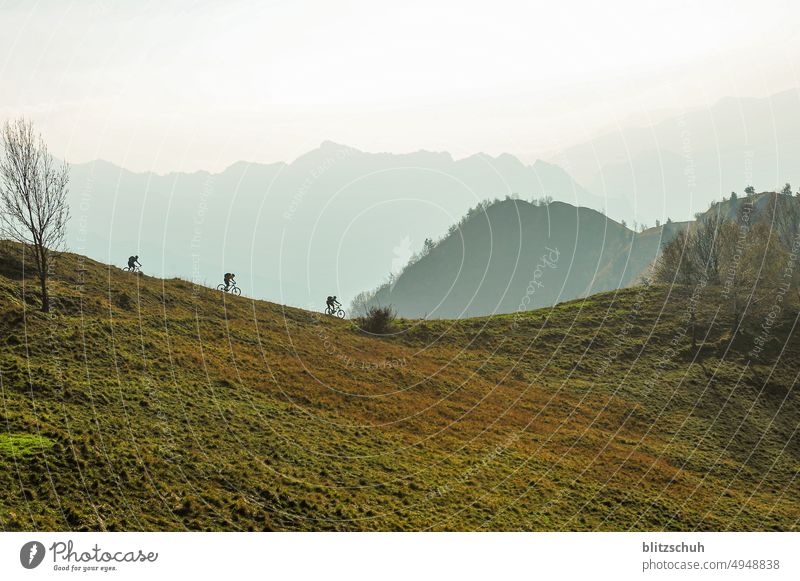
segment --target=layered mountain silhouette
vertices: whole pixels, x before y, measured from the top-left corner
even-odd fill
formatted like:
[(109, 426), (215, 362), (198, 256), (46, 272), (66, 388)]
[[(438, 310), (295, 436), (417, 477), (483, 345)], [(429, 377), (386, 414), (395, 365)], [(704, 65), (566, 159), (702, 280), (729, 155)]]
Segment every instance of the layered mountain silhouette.
[(391, 305), (404, 317), (456, 318), (522, 311), (631, 285), (642, 276), (658, 255), (661, 245), (688, 223), (670, 223), (638, 233), (594, 210), (561, 202), (537, 205), (523, 200), (508, 199), (475, 209), (455, 228), (426, 254), (408, 265), (398, 277), (379, 288), (367, 301), (367, 305)]
[[(456, 160), (449, 153), (424, 151), (405, 154), (368, 153), (328, 141), (290, 163), (265, 164), (238, 162), (219, 173), (133, 173), (102, 160), (73, 166), (71, 188), (72, 221), (68, 247), (102, 261), (121, 265), (130, 254), (139, 254), (148, 274), (178, 276), (214, 287), (224, 272), (234, 272), (247, 295), (297, 306), (317, 306), (331, 293), (348, 302), (362, 289), (373, 288), (423, 248), (425, 238), (441, 239), (466, 211), (481, 201), (516, 194), (523, 200), (548, 198), (574, 206), (570, 210), (554, 204), (549, 211), (573, 215), (555, 230), (574, 234), (575, 243), (559, 248), (597, 266), (597, 271), (570, 274), (563, 289), (550, 289), (544, 296), (564, 299), (626, 283), (638, 274), (632, 265), (651, 261), (663, 233), (646, 230), (643, 237), (620, 229), (623, 219), (631, 225), (690, 220), (713, 201), (753, 183), (759, 190), (781, 186), (800, 170), (800, 148), (797, 92), (785, 92), (766, 99), (726, 99), (709, 109), (689, 111), (649, 127), (627, 128), (570, 148), (549, 160), (526, 165), (508, 153), (494, 157), (482, 153)], [(510, 307), (518, 298), (502, 294), (477, 308), (481, 313)], [(454, 317), (463, 305), (470, 313), (476, 305), (463, 298), (446, 312)], [(587, 208), (601, 211), (618, 222), (608, 223)], [(523, 269), (538, 257), (522, 253)], [(425, 313), (432, 305), (424, 304), (411, 311)], [(527, 245), (532, 234), (526, 231), (519, 241)], [(502, 260), (516, 264), (515, 254)], [(448, 263), (446, 273), (460, 266)]]
[(406, 246), (408, 254), (420, 248), (426, 237), (439, 237), (471, 207), (483, 199), (515, 193), (527, 198), (551, 197), (597, 208), (603, 205), (558, 167), (541, 161), (527, 166), (509, 154), (493, 157), (482, 154), (455, 161), (450, 154), (424, 151), (409, 154), (367, 153), (328, 141), (290, 163), (265, 164), (238, 162), (217, 175), (205, 172), (167, 174), (134, 173), (103, 161), (73, 166), (71, 189), (73, 215), (69, 243), (71, 249), (113, 264), (122, 264), (130, 254), (138, 254), (148, 274), (178, 276), (214, 286), (225, 272), (235, 272), (245, 294), (298, 306), (318, 305), (327, 295), (336, 294), (348, 301), (358, 291), (377, 285), (394, 267), (397, 245)]

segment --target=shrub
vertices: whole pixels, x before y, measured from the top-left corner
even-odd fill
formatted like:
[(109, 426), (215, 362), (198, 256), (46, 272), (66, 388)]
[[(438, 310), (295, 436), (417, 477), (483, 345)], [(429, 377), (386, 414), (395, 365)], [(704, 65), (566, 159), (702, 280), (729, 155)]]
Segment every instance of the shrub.
[(392, 329), (392, 324), (398, 313), (390, 306), (381, 307), (372, 305), (366, 309), (366, 314), (358, 319), (358, 326), (364, 331), (372, 334), (383, 335), (390, 333)]

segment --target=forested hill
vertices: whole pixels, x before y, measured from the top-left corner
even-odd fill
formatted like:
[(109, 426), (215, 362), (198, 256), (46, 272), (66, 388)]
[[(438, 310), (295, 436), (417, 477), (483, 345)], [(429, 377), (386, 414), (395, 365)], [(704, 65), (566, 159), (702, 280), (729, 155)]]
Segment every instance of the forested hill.
[(363, 304), (392, 305), (404, 317), (457, 318), (510, 312), (553, 305), (559, 302), (631, 285), (640, 278), (658, 255), (661, 245), (687, 224), (670, 223), (640, 232), (636, 232), (594, 210), (561, 202), (535, 204), (514, 198), (476, 207), (439, 242), (428, 249), (428, 253), (407, 266), (400, 275), (375, 291), (359, 298)]

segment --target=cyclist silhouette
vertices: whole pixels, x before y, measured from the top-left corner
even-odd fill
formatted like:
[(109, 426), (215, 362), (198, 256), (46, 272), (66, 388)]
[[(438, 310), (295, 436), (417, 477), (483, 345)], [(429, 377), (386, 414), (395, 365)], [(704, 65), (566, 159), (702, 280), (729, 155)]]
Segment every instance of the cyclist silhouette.
[(341, 309), (341, 305), (338, 301), (336, 296), (328, 296), (326, 300), (326, 308), (325, 313), (342, 319), (345, 317), (345, 313), (343, 309)]
[(130, 256), (128, 260), (128, 267), (133, 271), (137, 266), (139, 267), (143, 266), (138, 262), (139, 256), (137, 255), (133, 256)]
[(224, 278), (225, 289), (223, 289), (227, 292), (232, 284), (235, 284), (235, 280), (234, 280), (236, 275), (232, 273), (225, 273)]

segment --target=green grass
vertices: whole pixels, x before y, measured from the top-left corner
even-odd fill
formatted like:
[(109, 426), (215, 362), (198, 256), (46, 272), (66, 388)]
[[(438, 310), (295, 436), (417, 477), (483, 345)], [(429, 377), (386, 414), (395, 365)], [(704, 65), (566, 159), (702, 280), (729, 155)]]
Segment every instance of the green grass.
[(32, 434), (9, 433), (11, 434), (0, 434), (0, 456), (5, 457), (5, 462), (10, 458), (24, 459), (29, 456), (45, 453), (53, 446), (54, 442), (47, 438)]
[[(4, 245), (0, 255), (0, 530), (797, 530), (800, 511), (798, 496), (800, 399), (796, 389), (800, 343), (789, 331), (796, 312), (789, 310), (766, 357), (748, 363), (748, 336), (730, 342), (727, 314), (717, 317), (712, 291), (697, 316), (703, 344), (693, 351), (689, 338), (678, 334), (691, 289), (627, 289), (528, 313), (457, 321), (396, 321), (398, 335), (370, 338), (346, 322), (262, 301), (226, 297), (183, 281), (136, 276), (68, 253), (59, 260), (53, 286), (54, 314), (39, 314), (34, 281), (20, 279), (18, 246)], [(662, 360), (674, 341), (674, 355)]]

